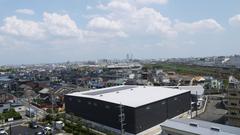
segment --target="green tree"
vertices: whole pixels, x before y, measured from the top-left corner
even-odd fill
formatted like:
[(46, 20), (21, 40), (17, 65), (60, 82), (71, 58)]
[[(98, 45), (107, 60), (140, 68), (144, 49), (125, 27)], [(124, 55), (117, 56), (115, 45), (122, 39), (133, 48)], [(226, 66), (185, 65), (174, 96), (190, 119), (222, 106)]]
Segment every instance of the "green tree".
[(4, 115), (1, 113), (0, 114), (0, 123), (3, 124), (5, 119)]

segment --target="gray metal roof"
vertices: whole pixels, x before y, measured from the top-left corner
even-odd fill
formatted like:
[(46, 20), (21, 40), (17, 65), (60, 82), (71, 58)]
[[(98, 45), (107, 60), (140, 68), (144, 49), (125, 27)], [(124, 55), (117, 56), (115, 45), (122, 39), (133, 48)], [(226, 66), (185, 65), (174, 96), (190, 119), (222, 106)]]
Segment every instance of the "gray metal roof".
[[(203, 135), (240, 135), (240, 128), (225, 125), (209, 122), (200, 120), (190, 119), (171, 119), (162, 123), (161, 125), (163, 128), (166, 127), (173, 129), (179, 130), (181, 131), (193, 133)], [(196, 126), (192, 126), (189, 124), (198, 125)], [(214, 130), (215, 129), (219, 129), (219, 131)], [(214, 128), (213, 131), (211, 128)]]

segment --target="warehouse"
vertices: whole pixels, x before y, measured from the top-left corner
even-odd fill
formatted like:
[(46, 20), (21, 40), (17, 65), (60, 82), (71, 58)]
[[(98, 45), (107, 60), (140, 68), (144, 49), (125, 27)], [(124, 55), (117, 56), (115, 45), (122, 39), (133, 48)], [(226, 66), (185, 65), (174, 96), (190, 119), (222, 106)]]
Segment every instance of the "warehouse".
[[(127, 134), (137, 134), (142, 132), (161, 123), (167, 119), (172, 118), (189, 110), (190, 108), (190, 91), (186, 90), (182, 90), (169, 88), (149, 86), (133, 86), (123, 85), (119, 86), (87, 91), (83, 92), (78, 92), (65, 95), (65, 106), (67, 114), (72, 114), (79, 117), (105, 127), (109, 127), (110, 130), (115, 129), (114, 131), (118, 132), (125, 130)], [(120, 118), (120, 111), (125, 116)], [(122, 125), (120, 120), (123, 120)]]

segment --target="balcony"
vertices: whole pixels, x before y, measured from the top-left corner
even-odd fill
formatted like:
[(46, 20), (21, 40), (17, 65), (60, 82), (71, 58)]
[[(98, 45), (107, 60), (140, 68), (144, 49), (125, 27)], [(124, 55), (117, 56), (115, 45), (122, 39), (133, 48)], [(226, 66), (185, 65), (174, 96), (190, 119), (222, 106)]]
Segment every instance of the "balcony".
[(224, 98), (229, 99), (240, 99), (240, 96), (236, 96), (228, 95)]
[(238, 119), (240, 119), (240, 114), (236, 115), (227, 114), (226, 116), (229, 118)]
[(230, 108), (235, 109), (240, 109), (240, 106), (238, 105), (234, 106), (236, 105), (226, 105), (226, 108), (232, 109)]
[(240, 88), (228, 88), (227, 91), (232, 92), (230, 91), (236, 92), (240, 92)]

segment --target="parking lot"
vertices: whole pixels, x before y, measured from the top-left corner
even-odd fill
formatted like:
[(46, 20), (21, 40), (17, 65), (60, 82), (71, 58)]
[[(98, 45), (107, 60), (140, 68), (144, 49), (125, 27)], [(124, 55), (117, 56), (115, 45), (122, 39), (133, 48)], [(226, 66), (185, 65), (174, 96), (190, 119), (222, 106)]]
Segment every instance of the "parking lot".
[[(17, 127), (13, 127), (11, 130), (11, 134), (14, 135), (33, 135), (37, 132), (41, 131), (41, 128), (40, 127), (35, 129), (30, 128), (26, 126), (15, 126)], [(10, 134), (10, 131), (7, 132)]]
[(194, 118), (197, 119), (207, 121), (223, 124), (225, 124), (226, 119), (225, 116), (226, 112), (227, 114), (227, 110), (223, 107), (225, 106), (221, 103), (221, 99), (209, 99), (207, 104), (205, 112), (204, 112), (196, 117)]

